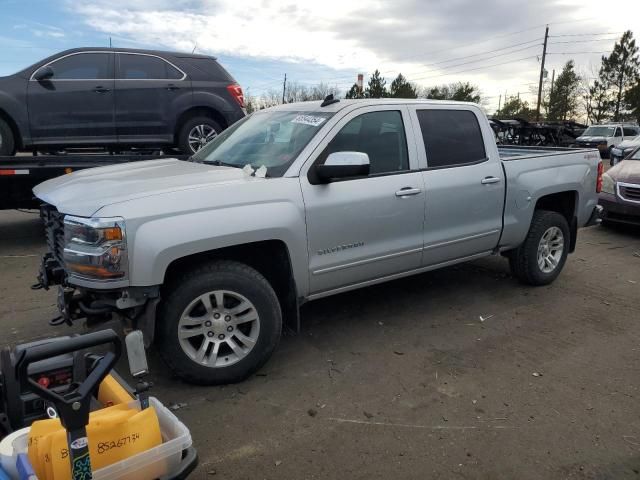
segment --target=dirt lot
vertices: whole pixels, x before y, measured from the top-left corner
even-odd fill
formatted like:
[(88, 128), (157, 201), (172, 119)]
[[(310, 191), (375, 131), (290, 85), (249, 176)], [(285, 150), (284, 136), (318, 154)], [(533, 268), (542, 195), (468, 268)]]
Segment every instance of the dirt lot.
[[(385, 478), (596, 479), (640, 478), (640, 230), (595, 228), (582, 230), (577, 250), (554, 285), (536, 289), (519, 286), (509, 275), (505, 260), (493, 258), (422, 275), (310, 303), (302, 309), (303, 334), (284, 338), (273, 359), (254, 377), (241, 384), (217, 388), (193, 387), (167, 377), (159, 360), (153, 358), (155, 393), (165, 404), (187, 404), (176, 413), (190, 427), (201, 461), (194, 478), (269, 479)], [(0, 331), (5, 345), (70, 331), (67, 327), (50, 328), (46, 321), (55, 315), (55, 292), (30, 291), (43, 244), (36, 214), (0, 211)]]

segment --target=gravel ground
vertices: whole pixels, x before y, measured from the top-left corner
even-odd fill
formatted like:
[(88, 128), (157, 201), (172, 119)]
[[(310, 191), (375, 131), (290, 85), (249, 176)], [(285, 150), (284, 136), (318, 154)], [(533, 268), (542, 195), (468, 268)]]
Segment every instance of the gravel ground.
[[(328, 298), (303, 306), (301, 335), (284, 338), (274, 357), (257, 375), (241, 384), (214, 388), (194, 387), (168, 377), (161, 362), (151, 353), (155, 396), (166, 404), (181, 404), (176, 413), (190, 428), (201, 459), (193, 478), (263, 479), (360, 478), (607, 479), (640, 478), (640, 392), (638, 386), (640, 338), (640, 230), (593, 227), (581, 231), (577, 249), (559, 279), (550, 287), (530, 288), (519, 285), (509, 275), (506, 260), (490, 258)], [(70, 332), (67, 327), (50, 328), (46, 321), (55, 315), (55, 292), (30, 291), (44, 246), (36, 214), (0, 211), (0, 331), (4, 345)]]

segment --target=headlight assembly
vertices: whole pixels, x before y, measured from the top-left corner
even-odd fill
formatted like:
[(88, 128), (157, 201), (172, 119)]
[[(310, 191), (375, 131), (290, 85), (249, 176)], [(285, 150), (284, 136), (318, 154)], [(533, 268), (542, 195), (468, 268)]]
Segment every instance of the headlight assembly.
[(615, 195), (615, 182), (609, 175), (605, 173), (602, 177), (602, 187), (601, 192), (613, 195)]
[(119, 217), (109, 218), (85, 218), (70, 216), (66, 216), (64, 220), (65, 241), (64, 248), (64, 263), (69, 275), (94, 280), (116, 280), (126, 278), (128, 271), (128, 258), (126, 244), (124, 219)]

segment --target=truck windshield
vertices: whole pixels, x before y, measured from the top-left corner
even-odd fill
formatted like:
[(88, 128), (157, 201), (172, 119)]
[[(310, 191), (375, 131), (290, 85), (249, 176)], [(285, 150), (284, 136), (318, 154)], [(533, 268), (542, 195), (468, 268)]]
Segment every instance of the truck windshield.
[(234, 124), (193, 155), (192, 161), (243, 168), (248, 163), (254, 170), (264, 166), (267, 170), (267, 176), (274, 177), (282, 176), (297, 156), (324, 124), (334, 114), (324, 112), (276, 111), (257, 112)]
[(608, 137), (613, 136), (614, 132), (614, 127), (600, 126), (591, 126), (585, 130), (582, 136), (595, 136)]

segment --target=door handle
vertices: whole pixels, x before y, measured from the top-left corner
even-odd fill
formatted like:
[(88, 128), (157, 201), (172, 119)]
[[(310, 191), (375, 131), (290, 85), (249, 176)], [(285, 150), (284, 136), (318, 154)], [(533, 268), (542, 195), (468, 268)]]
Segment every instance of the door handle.
[(110, 89), (102, 87), (103, 86), (98, 86), (93, 89), (93, 91), (96, 93), (105, 93), (110, 91)]
[(170, 84), (165, 88), (170, 91), (179, 90), (177, 89), (181, 88), (173, 84)]
[(409, 187), (405, 187), (395, 193), (396, 197), (404, 198), (402, 197), (404, 197), (416, 195), (421, 193), (421, 189), (417, 188)]
[(502, 180), (500, 178), (491, 176), (488, 176), (481, 180), (481, 184), (485, 184), (483, 185), (489, 184), (493, 184), (498, 183)]

